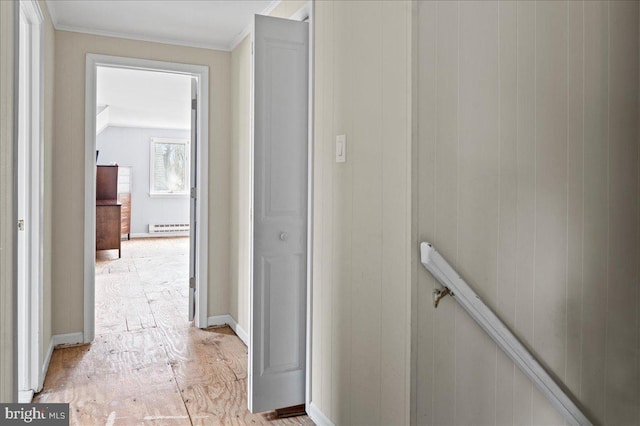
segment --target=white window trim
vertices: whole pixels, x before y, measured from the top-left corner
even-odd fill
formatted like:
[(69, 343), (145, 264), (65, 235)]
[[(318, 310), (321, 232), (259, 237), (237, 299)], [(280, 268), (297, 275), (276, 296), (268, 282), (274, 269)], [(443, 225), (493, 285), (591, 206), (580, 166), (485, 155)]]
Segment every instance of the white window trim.
[(188, 199), (190, 194), (188, 192), (184, 193), (153, 193), (149, 192), (149, 197), (155, 199)]
[[(150, 142), (149, 171), (150, 176), (149, 185), (149, 194), (151, 198), (187, 198), (189, 195), (190, 167), (191, 160), (190, 157), (191, 152), (190, 147), (190, 141), (185, 139), (164, 138), (152, 137)], [(184, 192), (168, 192), (154, 191), (155, 183), (155, 177), (154, 168), (155, 160), (154, 156), (155, 150), (155, 143), (176, 144), (181, 144), (185, 145), (186, 159), (185, 177), (186, 187)]]

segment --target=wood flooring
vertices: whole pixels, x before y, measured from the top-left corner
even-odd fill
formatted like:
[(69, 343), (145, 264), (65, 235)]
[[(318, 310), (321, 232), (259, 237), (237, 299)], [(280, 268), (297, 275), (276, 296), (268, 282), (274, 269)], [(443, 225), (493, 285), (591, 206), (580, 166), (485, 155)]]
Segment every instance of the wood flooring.
[(196, 329), (187, 320), (187, 306), (188, 238), (157, 238), (122, 241), (122, 258), (117, 260), (117, 251), (98, 252), (96, 264), (96, 339), (89, 345), (56, 349), (53, 353), (43, 390), (33, 398), (35, 403), (70, 402), (71, 425), (255, 425), (259, 424), (282, 425), (314, 425), (307, 416), (279, 419), (273, 413), (251, 414), (247, 409), (247, 348), (229, 327)]

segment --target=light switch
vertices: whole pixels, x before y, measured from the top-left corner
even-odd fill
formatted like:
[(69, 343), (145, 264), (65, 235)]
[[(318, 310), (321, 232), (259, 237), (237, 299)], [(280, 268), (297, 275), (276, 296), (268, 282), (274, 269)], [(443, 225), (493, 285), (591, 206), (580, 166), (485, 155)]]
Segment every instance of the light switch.
[(344, 135), (340, 135), (336, 136), (336, 162), (341, 163), (346, 161), (346, 135), (342, 134)]

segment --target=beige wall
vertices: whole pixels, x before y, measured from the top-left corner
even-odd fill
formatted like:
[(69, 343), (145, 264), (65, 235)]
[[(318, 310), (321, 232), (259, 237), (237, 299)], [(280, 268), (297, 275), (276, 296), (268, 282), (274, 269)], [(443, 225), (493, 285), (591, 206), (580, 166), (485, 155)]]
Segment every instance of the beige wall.
[(0, 402), (14, 402), (17, 398), (17, 386), (15, 381), (14, 360), (15, 341), (14, 336), (14, 297), (14, 234), (13, 159), (14, 125), (14, 96), (13, 92), (14, 80), (14, 15), (16, 3), (0, 1), (0, 8)]
[(209, 243), (209, 316), (229, 313), (229, 243), (230, 137), (230, 52), (193, 48), (59, 31), (56, 35), (55, 48), (55, 97), (56, 119), (54, 133), (56, 142), (53, 157), (53, 299), (53, 333), (57, 334), (83, 331), (83, 236), (84, 202), (85, 57), (87, 53), (104, 54), (209, 66)]
[(230, 314), (244, 331), (249, 332), (249, 313), (250, 249), (251, 168), (250, 135), (250, 113), (251, 45), (251, 36), (249, 35), (233, 50), (231, 65), (232, 95), (232, 161), (231, 238), (231, 270), (230, 275), (231, 289)]
[(308, 3), (309, 0), (282, 0), (269, 14), (269, 16), (284, 18), (289, 18), (292, 16)]
[(43, 0), (39, 0), (39, 4), (44, 16), (43, 30), (44, 68), (44, 174), (44, 198), (43, 213), (44, 217), (43, 250), (43, 321), (41, 359), (44, 361), (51, 343), (52, 329), (52, 261), (52, 197), (53, 187), (52, 183), (53, 165), (53, 158), (54, 99), (55, 53), (55, 32), (46, 4)]
[[(410, 290), (410, 240), (411, 80), (411, 3), (406, 1), (317, 1), (314, 8), (315, 30), (314, 192), (313, 301), (312, 401), (334, 424), (393, 425), (409, 424)], [(346, 163), (335, 163), (335, 136), (347, 134)]]
[[(416, 208), (418, 241), (431, 241), (488, 304), (579, 400), (592, 420), (599, 424), (639, 424), (638, 235), (638, 47), (638, 2), (585, 2), (419, 2), (418, 117)], [(563, 424), (561, 416), (451, 298), (444, 299), (435, 311), (430, 294), (437, 285), (424, 268), (417, 266), (415, 419), (417, 424)]]

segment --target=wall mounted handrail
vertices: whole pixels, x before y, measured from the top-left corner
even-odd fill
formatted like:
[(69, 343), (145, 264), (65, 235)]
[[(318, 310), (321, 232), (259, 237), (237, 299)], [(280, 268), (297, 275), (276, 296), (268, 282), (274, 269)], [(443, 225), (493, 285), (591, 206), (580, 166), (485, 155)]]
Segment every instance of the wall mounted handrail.
[(562, 389), (545, 369), (509, 329), (481, 299), (431, 244), (424, 242), (420, 244), (421, 256), (421, 262), (428, 271), (445, 287), (445, 291), (435, 292), (434, 305), (446, 294), (453, 296), (464, 309), (512, 360), (564, 416), (568, 422), (574, 425), (593, 425), (582, 411)]

